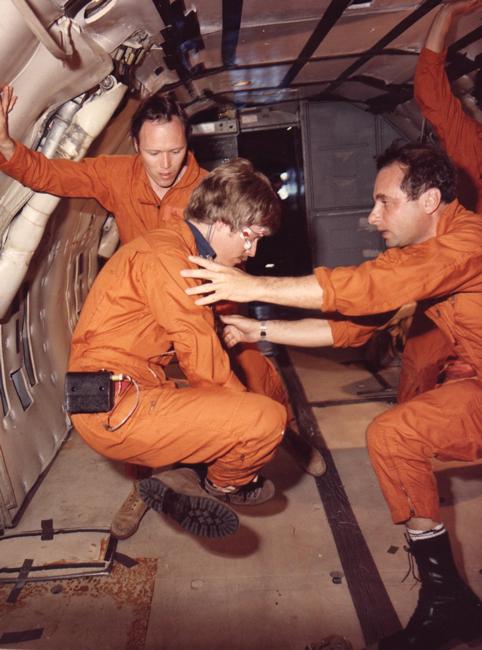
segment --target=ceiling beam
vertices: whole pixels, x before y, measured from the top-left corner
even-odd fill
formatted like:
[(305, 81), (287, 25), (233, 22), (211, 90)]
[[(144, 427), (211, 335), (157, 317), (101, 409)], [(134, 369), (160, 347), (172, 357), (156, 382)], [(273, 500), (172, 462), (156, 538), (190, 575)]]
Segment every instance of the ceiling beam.
[(377, 54), (379, 50), (383, 48), (394, 40), (419, 20), (436, 6), (440, 4), (442, 0), (425, 0), (418, 8), (401, 21), (376, 43), (363, 55), (343, 72), (339, 76), (326, 90), (327, 93), (332, 93), (340, 85), (345, 81), (357, 70)]
[[(454, 81), (460, 77), (479, 69), (482, 65), (482, 54), (479, 54), (473, 61), (459, 51), (482, 38), (482, 27), (478, 27), (465, 35), (455, 42), (448, 48), (446, 70), (447, 76), (450, 81)], [(385, 88), (381, 87), (385, 91), (383, 95), (371, 98), (367, 102), (372, 112), (391, 112), (399, 105), (404, 103), (413, 97), (413, 83), (408, 84), (386, 84)], [(351, 77), (348, 81), (361, 81), (362, 79), (367, 80), (366, 76), (362, 75), (355, 77)]]
[(236, 62), (236, 52), (239, 36), (243, 7), (243, 0), (223, 0), (222, 5), (222, 62), (225, 67), (232, 67)]
[(312, 34), (298, 56), (296, 61), (284, 77), (280, 84), (280, 88), (287, 87), (299, 73), (323, 40), (341, 16), (346, 8), (351, 4), (351, 0), (332, 0)]

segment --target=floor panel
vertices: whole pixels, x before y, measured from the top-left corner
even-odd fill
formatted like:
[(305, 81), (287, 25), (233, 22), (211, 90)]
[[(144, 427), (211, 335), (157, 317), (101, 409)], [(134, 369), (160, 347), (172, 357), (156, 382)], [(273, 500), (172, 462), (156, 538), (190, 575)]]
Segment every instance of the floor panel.
[[(236, 535), (218, 541), (191, 537), (163, 516), (149, 510), (136, 535), (117, 544), (118, 555), (108, 576), (25, 584), (15, 602), (6, 602), (14, 585), (0, 585), (0, 648), (94, 650), (98, 648), (125, 650), (302, 650), (332, 634), (344, 634), (358, 650), (366, 644), (330, 524), (315, 479), (302, 473), (283, 449), (264, 472), (277, 483), (277, 495), (273, 501), (253, 509), (239, 508), (241, 526)], [(369, 372), (351, 351), (327, 352), (292, 350), (290, 355), (326, 447), (330, 453), (357, 523), (400, 621), (405, 625), (415, 606), (419, 587), (410, 576), (402, 582), (408, 568), (402, 528), (392, 525), (365, 449), (365, 428), (372, 418), (391, 406), (383, 401), (364, 402), (364, 393), (383, 390), (379, 380)], [(54, 527), (109, 527), (113, 514), (131, 488), (122, 467), (100, 458), (74, 432), (64, 446), (23, 514), (14, 533), (39, 529), (41, 520), (52, 519)], [(444, 517), (454, 539), (454, 550), (459, 564), (476, 593), (482, 594), (482, 564), (480, 510), (482, 499), (482, 465), (436, 463)], [(22, 641), (17, 633), (42, 630), (40, 638)], [(359, 400), (359, 402), (320, 407), (315, 404), (326, 401)], [(85, 541), (78, 554), (101, 555), (100, 550), (85, 547)], [(58, 558), (58, 550), (51, 541), (51, 558)], [(390, 384), (396, 372), (384, 374)]]

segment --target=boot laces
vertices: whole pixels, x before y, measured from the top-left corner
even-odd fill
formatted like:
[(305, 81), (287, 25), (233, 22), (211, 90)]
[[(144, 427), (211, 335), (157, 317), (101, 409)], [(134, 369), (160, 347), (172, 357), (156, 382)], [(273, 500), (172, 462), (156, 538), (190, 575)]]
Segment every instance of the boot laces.
[(410, 546), (411, 544), (409, 536), (406, 534), (404, 535), (408, 544), (403, 546), (403, 550), (407, 553), (408, 569), (401, 581), (402, 583), (411, 575), (416, 582), (421, 582), (421, 579), (418, 573), (418, 569), (412, 553)]
[(125, 513), (127, 511), (134, 512), (141, 502), (142, 504), (143, 502), (138, 491), (137, 485), (132, 490), (123, 504), (122, 509)]

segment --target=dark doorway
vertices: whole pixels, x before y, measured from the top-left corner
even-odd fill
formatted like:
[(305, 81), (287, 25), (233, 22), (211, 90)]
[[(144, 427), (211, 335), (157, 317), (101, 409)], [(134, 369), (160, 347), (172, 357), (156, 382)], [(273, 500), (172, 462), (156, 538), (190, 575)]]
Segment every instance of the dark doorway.
[(312, 271), (310, 246), (308, 237), (305, 205), (300, 130), (295, 126), (281, 128), (243, 132), (238, 135), (238, 155), (250, 160), (258, 170), (262, 172), (270, 179), (282, 202), (282, 220), (279, 232), (272, 236), (261, 241), (255, 258), (247, 261), (247, 269), (251, 274), (262, 275), (291, 276), (308, 274)]

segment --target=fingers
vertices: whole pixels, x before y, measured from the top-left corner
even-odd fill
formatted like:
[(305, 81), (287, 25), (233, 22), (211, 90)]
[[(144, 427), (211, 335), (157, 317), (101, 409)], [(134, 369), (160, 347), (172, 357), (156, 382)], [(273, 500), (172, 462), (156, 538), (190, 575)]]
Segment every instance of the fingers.
[(210, 280), (214, 280), (217, 276), (215, 272), (204, 269), (184, 269), (180, 271), (181, 276), (186, 277), (192, 278), (196, 278)]
[(13, 94), (10, 98), (7, 110), (9, 112), (12, 110), (15, 105), (17, 100), (17, 96), (13, 96)]
[(238, 331), (234, 328), (229, 326), (224, 329), (223, 334), (223, 339), (227, 346), (230, 348), (234, 347), (241, 339)]
[(196, 305), (203, 306), (209, 305), (213, 304), (219, 300), (220, 300), (215, 294), (211, 294), (198, 299), (194, 301)]
[(189, 295), (196, 295), (200, 294), (211, 293), (215, 290), (215, 287), (212, 282), (207, 284), (197, 285), (193, 287), (189, 287), (185, 289), (185, 292)]
[(481, 7), (482, 7), (482, 0), (454, 0), (456, 1), (447, 2), (443, 3), (442, 7), (452, 12), (454, 16), (466, 14), (471, 12)]
[(13, 87), (8, 85), (2, 86), (0, 91), (1, 93), (1, 102), (4, 113), (7, 113), (11, 111), (16, 103), (17, 97), (13, 95)]

